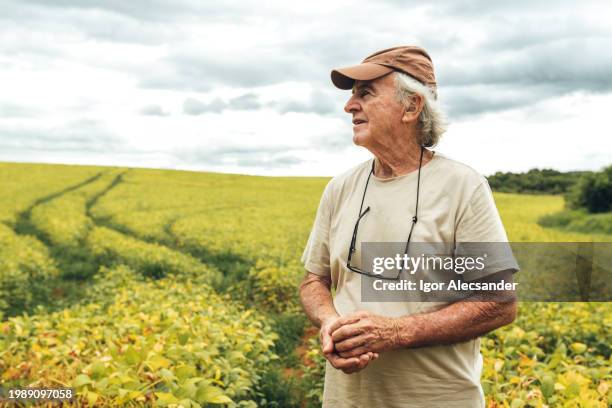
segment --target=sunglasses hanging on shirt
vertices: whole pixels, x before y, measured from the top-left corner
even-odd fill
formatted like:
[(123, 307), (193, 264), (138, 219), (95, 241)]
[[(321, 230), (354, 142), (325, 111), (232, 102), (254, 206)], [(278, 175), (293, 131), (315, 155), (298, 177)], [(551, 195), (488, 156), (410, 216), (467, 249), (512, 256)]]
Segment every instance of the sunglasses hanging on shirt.
[[(348, 252), (347, 268), (352, 271), (367, 276), (374, 277), (380, 279), (393, 280), (397, 280), (403, 271), (404, 269), (398, 271), (397, 276), (393, 277), (387, 277), (371, 272), (364, 271), (350, 264), (351, 262), (352, 256), (355, 251), (359, 223), (364, 216), (370, 211), (370, 205), (363, 211), (363, 206), (370, 178), (374, 171), (375, 159), (373, 159), (371, 171), (369, 172), (362, 198), (357, 220), (355, 224)], [(414, 227), (418, 220), (418, 207), (421, 170), (423, 154), (425, 149), (422, 145), (419, 162), (417, 184), (415, 210), (405, 248), (404, 255), (408, 254), (409, 246)]]

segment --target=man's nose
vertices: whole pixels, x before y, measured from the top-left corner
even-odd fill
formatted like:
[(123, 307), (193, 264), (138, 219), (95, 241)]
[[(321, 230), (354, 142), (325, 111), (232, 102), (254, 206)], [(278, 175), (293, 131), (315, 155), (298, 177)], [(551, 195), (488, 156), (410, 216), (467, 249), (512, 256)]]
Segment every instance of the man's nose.
[(353, 94), (349, 99), (345, 105), (344, 108), (345, 112), (349, 113), (353, 113), (360, 110), (361, 109), (360, 104), (356, 100), (356, 96)]

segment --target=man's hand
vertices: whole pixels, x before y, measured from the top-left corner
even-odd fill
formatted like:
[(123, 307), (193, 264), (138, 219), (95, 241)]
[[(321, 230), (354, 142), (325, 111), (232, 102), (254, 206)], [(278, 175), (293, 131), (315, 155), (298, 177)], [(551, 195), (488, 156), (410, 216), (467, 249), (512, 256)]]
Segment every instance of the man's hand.
[(375, 353), (399, 347), (400, 326), (398, 319), (372, 314), (366, 311), (360, 311), (337, 319), (330, 325), (329, 329), (331, 333), (331, 341), (335, 345), (335, 349), (341, 358), (349, 360), (368, 353)]
[(307, 272), (303, 281), (300, 286), (300, 299), (303, 307), (307, 315), (314, 325), (320, 328), (320, 339), (322, 346), (322, 350), (324, 355), (334, 368), (339, 369), (348, 374), (356, 372), (366, 367), (369, 363), (378, 357), (378, 354), (374, 352), (368, 352), (356, 355), (350, 358), (344, 358), (338, 355), (331, 337), (331, 329), (332, 325), (339, 317), (339, 316), (333, 305), (331, 293), (331, 280), (329, 276), (323, 276)]
[(324, 355), (334, 368), (342, 370), (344, 373), (349, 374), (359, 371), (366, 367), (370, 362), (378, 358), (378, 353), (366, 351), (362, 353), (355, 353), (348, 358), (338, 355), (337, 350), (332, 339), (332, 327), (335, 327), (336, 322), (342, 318), (336, 316), (325, 320), (321, 326), (320, 335), (320, 339), (322, 346), (322, 350)]

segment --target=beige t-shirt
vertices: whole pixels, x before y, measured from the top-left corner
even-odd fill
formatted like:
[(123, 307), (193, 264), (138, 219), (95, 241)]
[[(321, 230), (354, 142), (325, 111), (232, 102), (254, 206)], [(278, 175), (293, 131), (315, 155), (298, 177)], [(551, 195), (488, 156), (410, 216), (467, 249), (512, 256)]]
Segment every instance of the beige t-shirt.
[[(325, 376), (324, 407), (462, 407), (476, 408), (485, 406), (480, 380), (483, 363), (479, 338), (450, 345), (394, 350), (381, 353), (379, 358), (357, 373), (345, 374), (327, 362)], [(325, 188), (310, 236), (302, 257), (305, 269), (312, 273), (331, 277), (335, 290), (334, 305), (340, 316), (361, 310), (392, 317), (438, 310), (450, 304), (439, 302), (361, 302), (361, 276), (346, 268), (347, 254), (367, 178), (372, 166), (372, 160), (368, 160), (331, 180)], [(436, 152), (433, 158), (421, 168), (418, 220), (410, 242), (507, 242), (507, 237), (486, 179), (471, 168)], [(359, 266), (361, 241), (378, 242), (405, 242), (414, 214), (417, 177), (417, 171), (384, 180), (372, 174), (368, 187), (363, 208), (370, 206), (371, 210), (359, 225), (359, 232), (352, 264)], [(495, 263), (496, 270), (488, 270), (489, 274), (504, 269), (519, 270), (513, 258)]]

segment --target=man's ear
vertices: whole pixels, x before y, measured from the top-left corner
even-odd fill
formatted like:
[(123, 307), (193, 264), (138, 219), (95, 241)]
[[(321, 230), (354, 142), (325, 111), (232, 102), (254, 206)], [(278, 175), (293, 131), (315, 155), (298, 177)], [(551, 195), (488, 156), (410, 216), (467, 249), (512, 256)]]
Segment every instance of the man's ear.
[(424, 100), (421, 95), (416, 94), (410, 97), (410, 103), (408, 107), (406, 107), (404, 114), (402, 118), (402, 122), (407, 123), (415, 121), (418, 117), (423, 108)]

